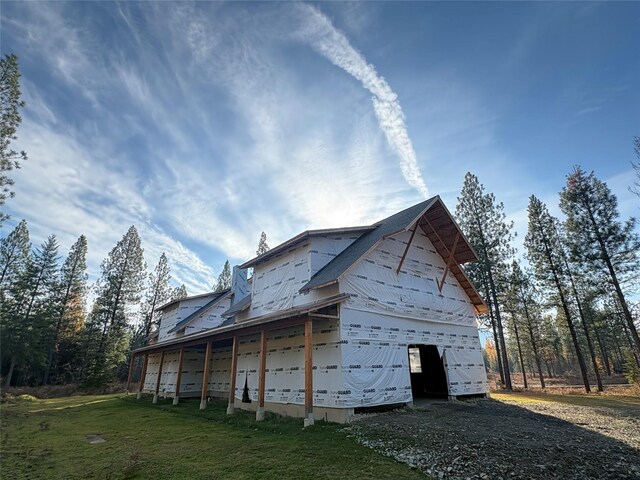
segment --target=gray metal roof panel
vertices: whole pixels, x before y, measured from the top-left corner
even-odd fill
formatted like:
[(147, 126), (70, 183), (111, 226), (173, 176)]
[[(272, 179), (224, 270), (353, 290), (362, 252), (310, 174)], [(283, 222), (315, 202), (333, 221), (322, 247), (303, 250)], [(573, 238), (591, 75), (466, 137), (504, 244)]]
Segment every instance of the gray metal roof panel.
[(436, 196), (425, 201), (408, 208), (374, 224), (377, 228), (362, 235), (315, 274), (299, 291), (303, 292), (328, 284), (334, 283), (347, 270), (378, 242), (387, 236), (407, 228), (425, 212), (440, 197)]
[(237, 302), (232, 305), (229, 309), (221, 314), (222, 317), (231, 317), (237, 313), (245, 309), (250, 305), (251, 299), (251, 294), (248, 294)]

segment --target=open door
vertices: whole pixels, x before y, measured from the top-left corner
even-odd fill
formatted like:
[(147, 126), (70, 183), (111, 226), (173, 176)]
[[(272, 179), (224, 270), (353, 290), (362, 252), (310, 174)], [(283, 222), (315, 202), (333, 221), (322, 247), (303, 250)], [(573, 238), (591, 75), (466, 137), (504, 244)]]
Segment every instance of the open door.
[(447, 379), (443, 361), (435, 345), (412, 345), (408, 345), (408, 350), (411, 382), (413, 398), (448, 398)]

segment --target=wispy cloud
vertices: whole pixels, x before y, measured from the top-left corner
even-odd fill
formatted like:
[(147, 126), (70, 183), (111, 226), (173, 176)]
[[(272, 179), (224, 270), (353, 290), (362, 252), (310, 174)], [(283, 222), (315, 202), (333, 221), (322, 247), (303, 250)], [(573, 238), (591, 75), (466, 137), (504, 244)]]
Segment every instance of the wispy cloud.
[(416, 155), (407, 131), (404, 114), (397, 96), (384, 78), (378, 74), (374, 66), (368, 63), (362, 54), (354, 48), (344, 34), (337, 30), (326, 16), (315, 7), (305, 4), (301, 4), (296, 6), (306, 14), (303, 18), (303, 24), (297, 33), (301, 39), (310, 43), (312, 47), (331, 62), (345, 71), (361, 82), (363, 86), (373, 95), (372, 100), (375, 112), (381, 127), (390, 145), (400, 158), (400, 166), (402, 173), (409, 185), (416, 189), (425, 197), (429, 196), (428, 190), (421, 174)]

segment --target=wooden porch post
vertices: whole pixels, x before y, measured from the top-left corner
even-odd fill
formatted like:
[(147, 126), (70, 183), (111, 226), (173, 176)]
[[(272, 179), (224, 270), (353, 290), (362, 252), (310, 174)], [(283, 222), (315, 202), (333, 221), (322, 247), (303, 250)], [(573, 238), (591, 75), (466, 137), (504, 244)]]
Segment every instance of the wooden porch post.
[(304, 426), (306, 427), (314, 424), (313, 406), (313, 365), (312, 352), (313, 346), (312, 327), (313, 327), (311, 318), (307, 317), (304, 326), (304, 357), (305, 379), (305, 411)]
[(265, 399), (265, 387), (266, 365), (267, 336), (267, 333), (265, 329), (261, 330), (259, 366), (259, 378), (258, 401), (258, 407), (256, 411), (256, 421), (262, 421), (265, 417), (264, 407)]
[(235, 410), (234, 406), (235, 398), (236, 379), (237, 371), (237, 360), (238, 340), (238, 336), (234, 335), (233, 339), (231, 365), (229, 395), (229, 401), (227, 411), (229, 415), (233, 414)]
[(176, 386), (173, 401), (173, 405), (177, 405), (179, 401), (180, 388), (181, 384), (182, 368), (184, 356), (184, 346), (181, 346), (180, 348), (177, 373)]
[(148, 360), (149, 354), (145, 353), (141, 374), (138, 392), (137, 395), (137, 399), (141, 398), (144, 385), (144, 380), (145, 382), (147, 368), (148, 364)]
[(165, 354), (164, 350), (162, 350), (160, 356), (160, 360), (158, 373), (156, 383), (155, 390), (152, 403), (157, 403), (160, 385), (163, 370), (164, 354)]
[(207, 405), (207, 395), (209, 380), (209, 372), (210, 374), (209, 366), (210, 356), (211, 358), (212, 340), (207, 340), (206, 346), (206, 350), (204, 362), (204, 369), (202, 383), (202, 392), (201, 397), (200, 410), (204, 410)]
[(130, 390), (132, 379), (134, 368), (136, 358), (136, 354), (134, 353), (131, 358), (126, 389), (126, 394), (130, 393)]

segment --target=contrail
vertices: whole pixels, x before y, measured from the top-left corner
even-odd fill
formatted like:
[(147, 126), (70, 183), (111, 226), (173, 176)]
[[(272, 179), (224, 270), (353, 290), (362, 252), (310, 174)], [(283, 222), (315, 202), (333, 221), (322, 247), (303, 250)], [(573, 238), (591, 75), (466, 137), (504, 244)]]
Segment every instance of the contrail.
[(371, 92), (374, 110), (380, 126), (386, 137), (387, 141), (400, 158), (400, 167), (403, 175), (408, 184), (420, 192), (426, 198), (429, 194), (418, 165), (416, 155), (406, 129), (405, 118), (400, 104), (397, 97), (384, 78), (378, 74), (374, 66), (368, 63), (361, 53), (351, 46), (347, 38), (333, 26), (331, 22), (324, 14), (314, 7), (306, 4), (297, 4), (298, 8), (302, 9), (305, 14), (304, 28), (299, 32), (302, 39), (310, 44), (315, 50), (337, 66), (344, 70), (362, 83), (363, 87)]

